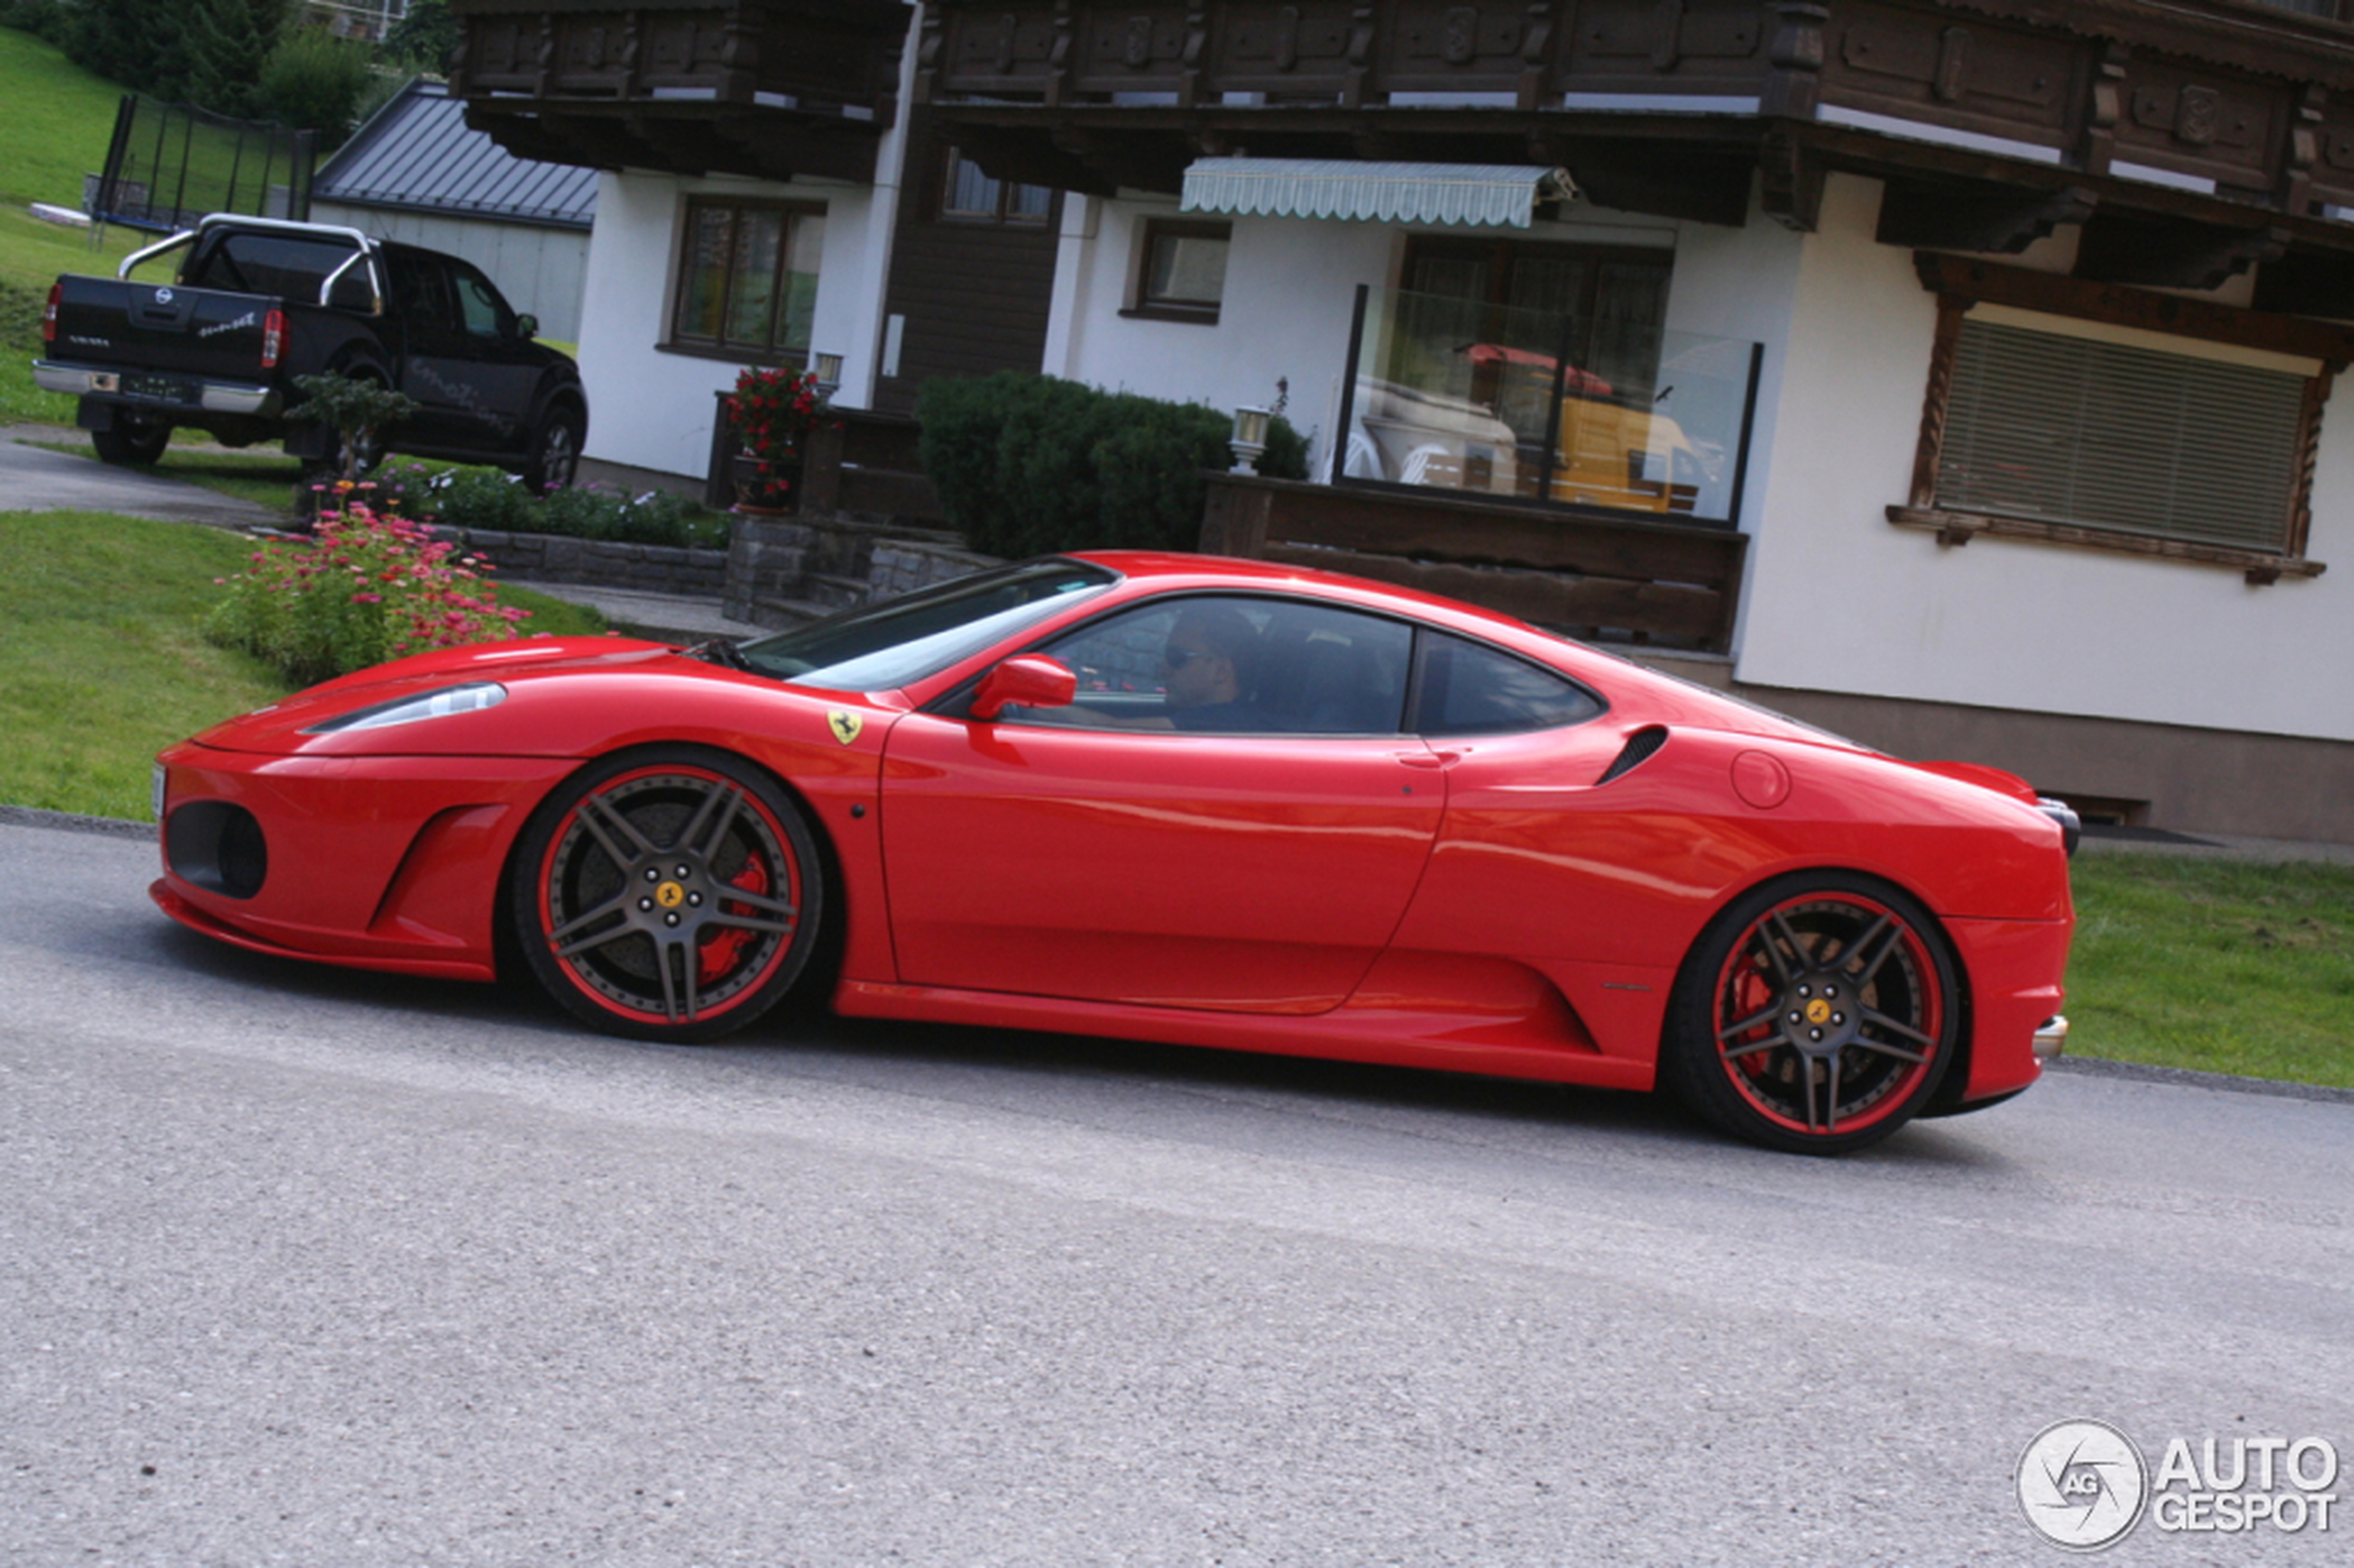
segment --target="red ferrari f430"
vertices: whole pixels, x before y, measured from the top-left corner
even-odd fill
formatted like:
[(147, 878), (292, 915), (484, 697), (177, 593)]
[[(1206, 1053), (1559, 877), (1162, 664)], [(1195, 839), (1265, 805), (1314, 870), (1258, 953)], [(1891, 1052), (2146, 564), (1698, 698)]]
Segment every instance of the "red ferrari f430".
[(2028, 1087), (2060, 1043), (2074, 818), (2010, 775), (1959, 764), (1908, 764), (1494, 613), (1392, 587), (1266, 563), (1147, 553), (1048, 557), (982, 573), (752, 642), (686, 649), (609, 638), (524, 640), (417, 655), (316, 687), (170, 748), (158, 761), (162, 910), (197, 930), (259, 952), (416, 975), (488, 980), (509, 952), (580, 1019), (656, 1042), (706, 1042), (751, 1024), (796, 985), (823, 986), (839, 1013), (1065, 1031), (1674, 1093), (1719, 1128), (1775, 1147), (1834, 1153), (1880, 1139), (1914, 1117), (1981, 1109)]

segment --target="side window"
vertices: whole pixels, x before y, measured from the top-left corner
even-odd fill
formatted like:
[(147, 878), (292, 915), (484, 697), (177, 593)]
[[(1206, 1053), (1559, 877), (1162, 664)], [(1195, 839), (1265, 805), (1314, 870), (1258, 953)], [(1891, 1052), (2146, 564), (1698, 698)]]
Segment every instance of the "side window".
[(1079, 679), (1076, 702), (1066, 709), (1007, 712), (1008, 720), (1092, 727), (1168, 729), (1214, 733), (1395, 735), (1398, 730), (1413, 631), (1402, 623), (1300, 601), (1240, 595), (1189, 597), (1131, 609), (1076, 628), (1042, 650), (1070, 666)]
[(1142, 222), (1138, 245), (1137, 272), (1132, 286), (1133, 303), (1128, 314), (1154, 319), (1187, 321), (1214, 325), (1220, 317), (1231, 235), (1230, 223), (1154, 219)]
[(1008, 184), (990, 178), (953, 146), (946, 153), (939, 210), (942, 219), (1019, 224), (1044, 224), (1050, 215), (1053, 192), (1049, 187), (1029, 184)]
[(1426, 737), (1514, 732), (1568, 726), (1588, 720), (1603, 711), (1600, 699), (1566, 677), (1495, 649), (1445, 633), (1426, 632), (1413, 731)]
[(513, 315), (487, 278), (471, 266), (456, 263), (449, 269), (461, 319), (466, 331), (473, 335), (488, 338), (513, 337)]

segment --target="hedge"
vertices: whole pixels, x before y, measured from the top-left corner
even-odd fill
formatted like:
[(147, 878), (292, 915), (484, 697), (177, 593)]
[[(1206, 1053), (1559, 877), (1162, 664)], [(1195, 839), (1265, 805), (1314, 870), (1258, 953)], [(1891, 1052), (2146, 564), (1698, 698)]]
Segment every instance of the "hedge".
[[(1205, 405), (1171, 402), (1028, 373), (1003, 372), (985, 378), (929, 380), (918, 400), (921, 459), (950, 519), (976, 550), (1007, 558), (1093, 548), (1195, 549), (1205, 501), (1204, 471), (1229, 468), (1231, 418)], [(1306, 443), (1285, 421), (1275, 419), (1259, 471), (1274, 477), (1305, 478)]]

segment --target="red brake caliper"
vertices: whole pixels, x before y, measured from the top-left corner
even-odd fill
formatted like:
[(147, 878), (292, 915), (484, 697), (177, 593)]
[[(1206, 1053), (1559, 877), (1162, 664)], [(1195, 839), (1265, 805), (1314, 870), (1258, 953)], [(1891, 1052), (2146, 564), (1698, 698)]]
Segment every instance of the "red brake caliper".
[[(1743, 973), (1735, 980), (1735, 1003), (1733, 1013), (1736, 1018), (1753, 1016), (1776, 993), (1772, 985), (1752, 961), (1744, 964)], [(1760, 1052), (1735, 1058), (1733, 1064), (1736, 1070), (1753, 1080), (1763, 1079), (1766, 1064), (1772, 1057), (1770, 1053)]]
[[(700, 950), (700, 985), (709, 987), (722, 979), (734, 967), (744, 948), (753, 942), (758, 933), (740, 928), (729, 927), (716, 929)], [(748, 857), (744, 866), (728, 884), (754, 894), (767, 894), (771, 887), (764, 860), (757, 854)], [(722, 904), (724, 912), (748, 916), (755, 912), (747, 906)]]

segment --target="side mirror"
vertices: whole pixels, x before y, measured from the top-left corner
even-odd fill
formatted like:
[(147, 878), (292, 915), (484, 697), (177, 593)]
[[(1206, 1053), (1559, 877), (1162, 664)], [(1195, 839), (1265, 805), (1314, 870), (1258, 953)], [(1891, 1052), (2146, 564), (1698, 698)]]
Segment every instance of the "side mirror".
[(971, 717), (982, 720), (994, 720), (1006, 706), (1057, 707), (1071, 704), (1077, 692), (1075, 673), (1057, 660), (1044, 655), (1026, 654), (1010, 657), (992, 668), (982, 680), (970, 709)]
[(516, 329), (518, 336), (525, 341), (536, 337), (540, 326), (535, 314), (525, 312), (518, 315), (516, 319)]

